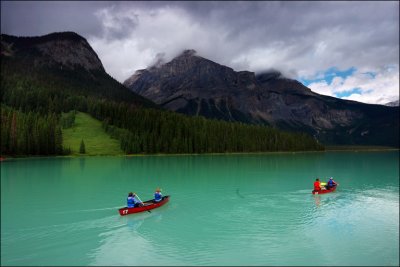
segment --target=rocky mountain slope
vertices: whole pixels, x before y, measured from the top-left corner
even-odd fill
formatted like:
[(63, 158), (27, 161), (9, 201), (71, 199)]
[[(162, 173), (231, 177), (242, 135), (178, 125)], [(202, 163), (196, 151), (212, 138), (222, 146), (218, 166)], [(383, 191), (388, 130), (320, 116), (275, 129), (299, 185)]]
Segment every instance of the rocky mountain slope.
[(2, 55), (12, 56), (23, 52), (27, 57), (29, 52), (31, 56), (36, 55), (33, 61), (35, 67), (44, 66), (56, 66), (65, 68), (74, 69), (78, 67), (82, 67), (87, 70), (99, 70), (104, 71), (104, 67), (96, 54), (84, 38), (73, 32), (65, 32), (61, 33), (54, 33), (39, 37), (19, 37), (2, 34), (1, 39)]
[[(61, 32), (35, 37), (19, 37), (3, 34), (1, 34), (1, 61), (2, 88), (1, 92), (2, 96), (8, 96), (11, 92), (15, 93), (12, 84), (18, 83), (18, 80), (34, 84), (41, 84), (45, 87), (56, 88), (62, 89), (66, 95), (71, 97), (71, 101), (78, 96), (85, 97), (90, 96), (128, 102), (143, 106), (156, 106), (153, 102), (135, 93), (128, 90), (117, 81), (107, 74), (100, 60), (85, 38), (73, 32)], [(34, 90), (34, 86), (21, 86), (26, 90)], [(9, 99), (6, 97), (2, 99), (5, 100)]]
[(237, 72), (230, 68), (216, 63), (199, 56), (192, 50), (186, 50), (182, 54), (165, 64), (137, 71), (123, 83), (126, 87), (168, 109), (186, 114), (230, 121), (239, 121), (248, 123), (265, 124), (292, 131), (304, 131), (311, 134), (326, 144), (380, 145), (399, 146), (399, 108), (380, 105), (373, 105), (339, 99), (317, 94), (297, 81), (283, 77), (279, 72), (272, 72), (256, 75), (252, 72), (244, 71)]

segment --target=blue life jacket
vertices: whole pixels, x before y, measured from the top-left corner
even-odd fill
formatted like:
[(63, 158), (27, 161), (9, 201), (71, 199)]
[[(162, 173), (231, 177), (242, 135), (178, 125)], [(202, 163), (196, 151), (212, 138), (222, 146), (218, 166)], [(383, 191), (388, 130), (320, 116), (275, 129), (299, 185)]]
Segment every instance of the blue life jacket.
[(330, 179), (328, 182), (328, 184), (330, 187), (334, 186), (333, 180)]
[(130, 208), (134, 207), (136, 201), (135, 201), (134, 197), (128, 197), (127, 200), (127, 207)]
[(159, 192), (155, 192), (154, 197), (155, 201), (158, 202), (162, 200), (162, 194)]

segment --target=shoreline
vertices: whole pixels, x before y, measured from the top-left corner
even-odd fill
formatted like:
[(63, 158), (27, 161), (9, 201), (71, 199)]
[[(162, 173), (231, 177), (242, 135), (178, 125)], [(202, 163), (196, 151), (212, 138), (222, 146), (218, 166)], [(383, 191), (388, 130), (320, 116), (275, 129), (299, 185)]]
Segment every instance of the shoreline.
[(368, 152), (391, 151), (400, 151), (400, 148), (389, 147), (367, 146), (328, 146), (323, 150), (299, 151), (276, 151), (254, 152), (237, 152), (215, 153), (209, 152), (211, 153), (164, 153), (142, 154), (100, 154), (84, 155), (86, 154), (78, 155), (47, 155), (17, 156), (1, 155), (1, 159), (0, 162), (5, 161), (9, 159), (30, 159), (53, 158), (71, 158), (94, 157), (130, 157), (153, 156), (192, 156), (211, 155), (215, 156), (226, 155), (250, 155), (273, 154), (282, 154), (313, 153), (336, 152)]
[(375, 146), (326, 146), (325, 149), (325, 151), (389, 151), (400, 150), (400, 148), (393, 147)]

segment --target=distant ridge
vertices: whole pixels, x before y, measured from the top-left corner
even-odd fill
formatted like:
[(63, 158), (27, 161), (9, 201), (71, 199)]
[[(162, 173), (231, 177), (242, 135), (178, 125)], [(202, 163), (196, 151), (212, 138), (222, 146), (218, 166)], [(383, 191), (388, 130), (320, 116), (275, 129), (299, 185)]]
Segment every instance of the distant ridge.
[(396, 107), (397, 106), (398, 108), (399, 104), (399, 100), (395, 100), (397, 101), (393, 101), (385, 104), (387, 106), (391, 106)]
[(224, 66), (200, 56), (193, 50), (186, 50), (169, 62), (137, 71), (122, 83), (134, 92), (150, 99), (164, 108), (193, 116), (201, 116), (229, 121), (271, 125), (285, 130), (306, 132), (312, 135), (325, 144), (358, 145), (379, 145), (398, 146), (399, 120), (399, 108), (367, 104), (317, 94), (296, 80), (285, 78), (279, 71), (273, 70), (259, 74), (247, 71), (236, 72), (232, 68)]

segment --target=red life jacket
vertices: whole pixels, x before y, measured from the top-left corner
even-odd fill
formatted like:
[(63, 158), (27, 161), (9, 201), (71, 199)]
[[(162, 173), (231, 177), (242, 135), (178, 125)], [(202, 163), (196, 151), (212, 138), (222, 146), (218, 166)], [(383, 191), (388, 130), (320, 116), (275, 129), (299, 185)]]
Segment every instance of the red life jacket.
[(318, 191), (321, 190), (320, 183), (319, 181), (315, 181), (314, 184), (314, 190)]

